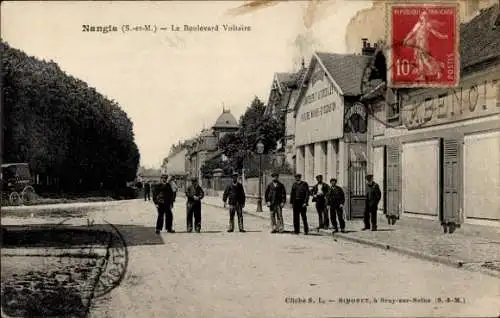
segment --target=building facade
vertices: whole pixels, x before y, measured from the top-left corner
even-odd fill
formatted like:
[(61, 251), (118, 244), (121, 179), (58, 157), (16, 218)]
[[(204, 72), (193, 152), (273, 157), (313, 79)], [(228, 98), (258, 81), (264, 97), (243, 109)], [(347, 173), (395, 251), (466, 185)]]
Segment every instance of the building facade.
[(384, 101), (370, 101), (375, 112), (369, 121), (369, 170), (373, 171), (376, 180), (384, 187), (384, 201), (381, 208), (393, 215), (415, 215), (442, 221), (452, 218), (458, 223), (496, 223), (500, 221), (500, 24), (499, 4), (484, 10), (469, 22), (461, 26), (460, 35), (461, 76), (460, 87), (449, 89), (408, 89), (389, 92), (397, 101), (392, 108)]
[(274, 75), (273, 82), (269, 96), (268, 102), (266, 106), (265, 115), (269, 115), (284, 122), (285, 126), (285, 134), (281, 142), (281, 146), (285, 156), (286, 161), (290, 167), (294, 168), (296, 164), (295, 162), (296, 154), (294, 141), (295, 129), (295, 116), (294, 107), (301, 90), (301, 85), (307, 70), (303, 61), (299, 70), (295, 73), (277, 73)]
[(300, 94), (295, 105), (295, 129), (296, 171), (302, 174), (305, 181), (312, 185), (316, 183), (315, 176), (323, 175), (324, 181), (328, 182), (330, 178), (337, 178), (339, 186), (343, 187), (346, 194), (346, 210), (348, 218), (362, 217), (364, 209), (365, 180), (367, 165), (366, 123), (367, 117), (365, 109), (358, 101), (361, 95), (360, 85), (364, 67), (370, 60), (369, 56), (357, 55), (322, 53), (316, 52), (313, 56), (301, 86)]
[(238, 122), (228, 109), (223, 109), (222, 114), (217, 119), (212, 128), (203, 130), (199, 135), (190, 142), (186, 154), (187, 168), (188, 176), (195, 177), (202, 179), (201, 168), (206, 161), (218, 152), (218, 142), (225, 134), (236, 132), (239, 128)]

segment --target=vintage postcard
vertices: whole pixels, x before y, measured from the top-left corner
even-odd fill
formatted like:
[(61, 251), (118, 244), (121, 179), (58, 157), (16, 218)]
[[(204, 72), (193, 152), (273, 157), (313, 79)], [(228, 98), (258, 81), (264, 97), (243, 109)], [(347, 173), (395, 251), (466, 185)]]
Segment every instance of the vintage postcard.
[(500, 313), (500, 9), (499, 0), (414, 1), (354, 0), (310, 0), (278, 1), (2, 1), (1, 6), (1, 243), (1, 317), (161, 317), (218, 318), (249, 317), (497, 317)]

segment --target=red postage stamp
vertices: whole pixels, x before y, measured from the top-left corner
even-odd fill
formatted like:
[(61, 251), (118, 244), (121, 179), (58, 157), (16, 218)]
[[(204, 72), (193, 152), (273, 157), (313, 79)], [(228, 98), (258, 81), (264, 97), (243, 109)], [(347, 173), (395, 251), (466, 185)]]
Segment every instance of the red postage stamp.
[(460, 68), (459, 33), (460, 21), (458, 3), (409, 3), (396, 3), (388, 4), (387, 11), (388, 26), (387, 42), (390, 46), (387, 72), (388, 86), (396, 88), (411, 87), (457, 87), (460, 79)]

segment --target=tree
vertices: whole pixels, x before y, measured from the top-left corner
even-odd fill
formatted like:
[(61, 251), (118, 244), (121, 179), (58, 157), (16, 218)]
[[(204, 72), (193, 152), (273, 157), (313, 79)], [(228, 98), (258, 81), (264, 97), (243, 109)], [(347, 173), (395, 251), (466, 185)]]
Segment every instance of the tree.
[(256, 144), (261, 140), (265, 147), (264, 153), (267, 154), (275, 149), (279, 140), (284, 137), (284, 126), (279, 119), (264, 115), (265, 106), (259, 98), (255, 97), (250, 105), (240, 119), (240, 129), (235, 133), (225, 135), (219, 142), (219, 147), (229, 159), (228, 164), (235, 170), (239, 171), (245, 166), (251, 165), (252, 161), (258, 160), (258, 156), (254, 156)]
[(4, 108), (2, 113), (5, 150), (4, 162), (28, 162), (34, 174), (53, 179), (60, 191), (82, 192), (101, 188), (114, 189), (122, 186), (135, 178), (140, 157), (139, 151), (134, 139), (133, 125), (130, 119), (115, 101), (110, 100), (82, 81), (66, 74), (54, 61), (43, 61), (28, 55), (2, 41), (1, 45), (2, 57), (2, 73)]

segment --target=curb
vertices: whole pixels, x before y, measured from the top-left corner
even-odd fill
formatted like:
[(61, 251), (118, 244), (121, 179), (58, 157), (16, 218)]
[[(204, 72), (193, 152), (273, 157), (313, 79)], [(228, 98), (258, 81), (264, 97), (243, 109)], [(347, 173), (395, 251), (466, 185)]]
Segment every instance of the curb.
[[(354, 237), (341, 233), (333, 233), (320, 228), (319, 232), (323, 234), (348, 241), (360, 244), (374, 247), (395, 252), (403, 255), (407, 255), (416, 258), (452, 267), (469, 271), (478, 272), (497, 278), (500, 278), (500, 272), (495, 271), (482, 268), (476, 269), (465, 266), (465, 262), (457, 260), (453, 260), (442, 256), (432, 255), (420, 252), (405, 248), (382, 243), (372, 240)], [(269, 219), (267, 216), (263, 215), (266, 212), (262, 212), (262, 215), (256, 212), (250, 212), (243, 210), (244, 214), (250, 215), (256, 217), (263, 219)], [(224, 208), (223, 206), (211, 203), (204, 202), (206, 205), (219, 208)], [(290, 224), (285, 224), (288, 226), (293, 226)]]

